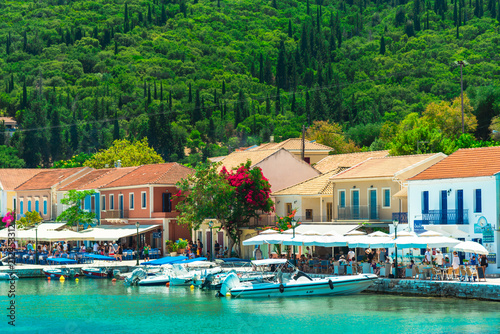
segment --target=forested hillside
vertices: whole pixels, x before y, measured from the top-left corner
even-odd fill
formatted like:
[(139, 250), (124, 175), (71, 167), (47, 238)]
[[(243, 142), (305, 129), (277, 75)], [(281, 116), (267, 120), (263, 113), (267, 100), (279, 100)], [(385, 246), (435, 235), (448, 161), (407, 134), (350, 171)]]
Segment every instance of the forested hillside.
[[(459, 135), (443, 114), (457, 106), (452, 100), (460, 96), (460, 68), (455, 61), (465, 60), (463, 83), (469, 116), (477, 118), (477, 127), (472, 120), (466, 130), (473, 133), (477, 139), (489, 140), (492, 119), (500, 114), (500, 67), (500, 0), (417, 0), (413, 1), (323, 0), (213, 0), (42, 0), (10, 1), (0, 2), (0, 113), (4, 116), (15, 116), (20, 128), (12, 137), (2, 135), (0, 143), (15, 148), (28, 167), (49, 166), (56, 160), (67, 159), (80, 152), (91, 154), (110, 145), (114, 139), (148, 139), (150, 144), (167, 160), (194, 164), (205, 157), (226, 154), (228, 149), (268, 141), (271, 134), (278, 140), (299, 136), (303, 124), (310, 125), (315, 121), (334, 121), (332, 133), (357, 146), (377, 149), (394, 146), (395, 139), (410, 141), (399, 153), (423, 152), (442, 149), (443, 138), (455, 143)], [(414, 129), (415, 137), (401, 139)], [(185, 157), (185, 147), (191, 148), (192, 155)]]

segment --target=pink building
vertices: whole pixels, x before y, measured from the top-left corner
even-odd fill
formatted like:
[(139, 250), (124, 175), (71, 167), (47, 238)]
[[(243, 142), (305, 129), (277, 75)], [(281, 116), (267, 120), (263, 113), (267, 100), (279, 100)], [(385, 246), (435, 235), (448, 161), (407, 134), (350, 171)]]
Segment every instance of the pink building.
[[(187, 227), (176, 224), (178, 213), (175, 208), (178, 202), (174, 196), (178, 191), (177, 182), (193, 173), (194, 171), (177, 163), (165, 163), (163, 164), (145, 165), (136, 168), (108, 184), (100, 189), (100, 216), (102, 225), (135, 225), (137, 221), (142, 225), (157, 225), (158, 228), (141, 235), (141, 245), (145, 242), (149, 244), (154, 248), (161, 248), (165, 254), (165, 241), (181, 238), (190, 238), (191, 232)], [(126, 242), (130, 247), (134, 241), (131, 236)]]

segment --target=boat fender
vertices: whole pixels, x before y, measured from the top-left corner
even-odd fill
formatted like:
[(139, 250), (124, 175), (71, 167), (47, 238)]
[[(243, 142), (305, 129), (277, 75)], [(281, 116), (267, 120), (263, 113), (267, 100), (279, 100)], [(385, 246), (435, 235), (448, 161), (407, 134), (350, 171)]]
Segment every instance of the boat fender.
[(328, 283), (330, 287), (331, 291), (332, 290), (334, 289), (334, 285), (331, 279), (330, 281), (329, 279)]
[(283, 284), (280, 284), (279, 289), (280, 293), (283, 293), (284, 292), (284, 288)]

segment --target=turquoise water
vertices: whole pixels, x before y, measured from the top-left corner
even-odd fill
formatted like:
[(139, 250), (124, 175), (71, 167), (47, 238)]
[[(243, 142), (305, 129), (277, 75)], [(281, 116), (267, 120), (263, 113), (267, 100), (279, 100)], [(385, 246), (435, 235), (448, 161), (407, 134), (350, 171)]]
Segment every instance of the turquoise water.
[(333, 332), (355, 333), (498, 333), (500, 326), (500, 303), (459, 299), (408, 297), (370, 294), (359, 294), (350, 296), (277, 299), (242, 299), (216, 298), (213, 291), (202, 291), (181, 287), (125, 287), (122, 281), (113, 283), (109, 280), (96, 280), (81, 278), (79, 282), (72, 281), (60, 282), (56, 280), (49, 282), (43, 279), (22, 279), (16, 283), (16, 330), (7, 325), (6, 314), (8, 283), (0, 281), (0, 333), (88, 333), (248, 333), (311, 333), (320, 334)]

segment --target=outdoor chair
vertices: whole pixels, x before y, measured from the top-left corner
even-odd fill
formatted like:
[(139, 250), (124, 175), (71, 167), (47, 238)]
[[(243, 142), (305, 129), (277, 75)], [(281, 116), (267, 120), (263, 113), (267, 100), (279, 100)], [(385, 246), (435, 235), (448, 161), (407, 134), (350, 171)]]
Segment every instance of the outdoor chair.
[(440, 272), (438, 271), (433, 267), (432, 269), (431, 267), (431, 273), (430, 280), (435, 280), (439, 278), (442, 279)]
[(474, 274), (470, 267), (466, 267), (466, 271), (467, 275), (469, 281), (472, 281), (472, 279), (475, 283), (477, 276), (477, 272), (475, 273), (476, 275), (474, 275)]
[(405, 274), (405, 278), (412, 278), (413, 276), (413, 269), (407, 268), (406, 267)]
[(321, 266), (320, 261), (316, 260), (313, 260), (313, 268), (315, 273), (319, 273), (317, 272), (319, 271)]
[(35, 264), (35, 259), (34, 255), (30, 255), (28, 259), (27, 258), (27, 263), (30, 264)]
[(447, 270), (446, 277), (447, 275), (447, 280), (451, 280), (449, 279), (453, 280), (454, 276), (454, 272), (452, 267), (448, 267)]
[(309, 260), (308, 262), (309, 272), (313, 272), (312, 271), (314, 267), (314, 262), (313, 260)]
[(467, 273), (463, 265), (462, 264), (459, 268), (460, 274), (460, 281), (466, 281), (467, 279)]
[(346, 267), (346, 272), (347, 270), (346, 274), (348, 275), (352, 275), (353, 273), (353, 267), (350, 265)]
[(328, 260), (321, 260), (320, 265), (320, 272), (326, 273), (328, 272), (328, 268), (329, 262)]

